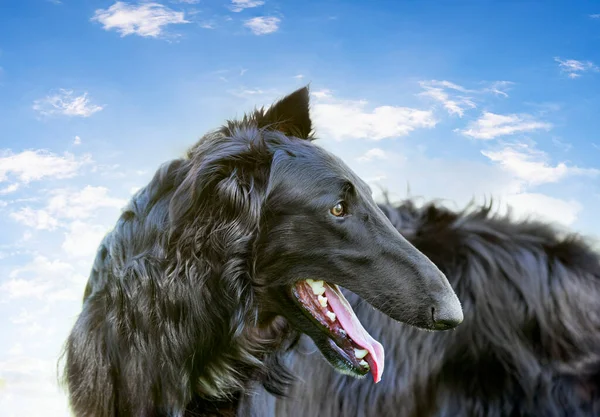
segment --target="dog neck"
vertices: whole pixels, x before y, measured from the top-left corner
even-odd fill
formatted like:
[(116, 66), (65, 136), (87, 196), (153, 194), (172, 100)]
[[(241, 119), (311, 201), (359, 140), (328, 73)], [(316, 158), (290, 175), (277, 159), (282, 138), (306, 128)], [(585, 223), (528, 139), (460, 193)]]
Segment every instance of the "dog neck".
[(252, 384), (261, 384), (266, 390), (275, 395), (285, 395), (294, 378), (289, 371), (282, 363), (282, 355), (294, 347), (300, 335), (293, 330), (285, 319), (280, 316), (263, 317), (256, 326), (249, 326), (237, 337), (230, 339), (227, 345), (230, 348), (213, 356), (203, 368), (200, 375), (197, 379), (195, 409), (204, 404), (208, 407), (228, 407), (238, 402), (239, 393), (247, 391)]

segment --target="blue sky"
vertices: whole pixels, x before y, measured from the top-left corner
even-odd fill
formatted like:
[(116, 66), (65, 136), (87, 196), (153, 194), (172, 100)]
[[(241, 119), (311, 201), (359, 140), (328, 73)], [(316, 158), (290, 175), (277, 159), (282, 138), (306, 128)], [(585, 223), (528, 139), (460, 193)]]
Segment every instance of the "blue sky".
[(7, 416), (67, 416), (64, 396), (55, 385), (56, 356), (79, 310), (83, 289), (96, 247), (131, 194), (146, 183), (160, 163), (178, 156), (207, 130), (309, 83), (312, 93), (312, 111), (321, 145), (337, 154), (374, 186), (386, 188), (396, 200), (405, 196), (408, 184), (411, 195), (442, 199), (461, 208), (470, 200), (496, 199), (499, 212), (511, 205), (516, 216), (534, 215), (593, 237), (600, 237), (600, 133), (600, 4), (592, 1), (515, 2), (495, 1), (386, 1), (162, 0), (155, 2), (125, 2), (81, 0), (4, 0), (0, 6), (0, 229), (0, 384), (0, 407)]

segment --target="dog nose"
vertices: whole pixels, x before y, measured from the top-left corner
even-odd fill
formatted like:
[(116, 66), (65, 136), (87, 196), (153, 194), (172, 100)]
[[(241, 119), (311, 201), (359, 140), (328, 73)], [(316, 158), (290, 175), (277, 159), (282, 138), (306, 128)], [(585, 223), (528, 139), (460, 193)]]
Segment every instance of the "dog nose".
[(463, 312), (460, 304), (454, 303), (447, 303), (449, 304), (440, 305), (432, 307), (433, 330), (448, 330), (457, 327), (464, 319)]

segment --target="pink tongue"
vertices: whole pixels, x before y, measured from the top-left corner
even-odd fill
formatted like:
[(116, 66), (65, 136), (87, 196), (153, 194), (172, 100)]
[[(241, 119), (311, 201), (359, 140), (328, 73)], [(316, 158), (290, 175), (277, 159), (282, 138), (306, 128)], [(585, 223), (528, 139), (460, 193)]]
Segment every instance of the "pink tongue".
[(381, 344), (377, 341), (365, 330), (346, 299), (336, 285), (327, 284), (325, 287), (325, 293), (331, 308), (336, 315), (337, 319), (350, 338), (359, 346), (367, 350), (370, 354), (364, 359), (369, 363), (375, 384), (381, 380), (384, 367), (384, 350)]

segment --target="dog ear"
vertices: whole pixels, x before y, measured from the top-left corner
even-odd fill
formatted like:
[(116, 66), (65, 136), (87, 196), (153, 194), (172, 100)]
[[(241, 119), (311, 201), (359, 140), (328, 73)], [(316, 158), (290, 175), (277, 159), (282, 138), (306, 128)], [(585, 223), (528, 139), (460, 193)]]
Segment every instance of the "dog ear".
[(308, 85), (299, 89), (278, 101), (269, 108), (264, 114), (257, 117), (258, 127), (260, 128), (272, 126), (283, 133), (287, 136), (292, 136), (304, 139), (310, 139), (312, 134), (312, 122), (309, 113), (310, 98)]

